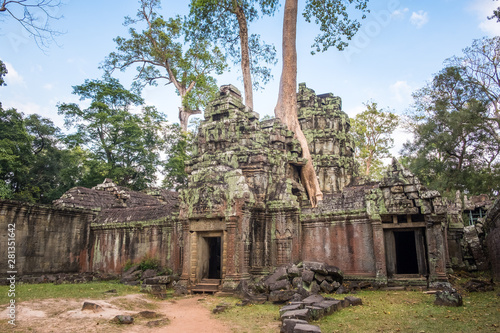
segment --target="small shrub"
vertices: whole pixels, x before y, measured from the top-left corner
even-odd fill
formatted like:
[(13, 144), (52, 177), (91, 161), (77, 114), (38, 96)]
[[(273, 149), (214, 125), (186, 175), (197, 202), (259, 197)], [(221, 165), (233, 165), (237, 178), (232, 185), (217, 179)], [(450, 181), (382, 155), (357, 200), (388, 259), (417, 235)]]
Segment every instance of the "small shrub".
[(158, 270), (160, 267), (160, 260), (156, 258), (148, 257), (147, 255), (139, 264), (139, 268), (143, 271), (145, 271), (149, 269), (153, 269)]

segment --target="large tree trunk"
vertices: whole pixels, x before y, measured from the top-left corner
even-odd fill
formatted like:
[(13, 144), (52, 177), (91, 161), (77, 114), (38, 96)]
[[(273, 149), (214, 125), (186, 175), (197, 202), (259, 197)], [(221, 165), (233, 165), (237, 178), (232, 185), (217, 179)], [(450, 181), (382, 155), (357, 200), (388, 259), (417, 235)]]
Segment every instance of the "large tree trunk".
[(189, 117), (192, 115), (197, 114), (201, 114), (201, 111), (199, 110), (191, 110), (187, 109), (182, 106), (183, 107), (179, 107), (179, 119), (182, 131), (187, 132), (187, 128), (189, 123)]
[(245, 95), (245, 103), (249, 108), (253, 109), (253, 95), (251, 74), (250, 67), (250, 61), (248, 35), (248, 29), (245, 15), (243, 11), (240, 6), (236, 3), (235, 13), (238, 21), (239, 27), (239, 32), (241, 52), (241, 66), (243, 78), (244, 87)]
[(298, 7), (297, 0), (286, 0), (284, 13), (283, 34), (283, 68), (280, 83), (280, 87), (278, 101), (275, 110), (276, 117), (286, 124), (289, 130), (293, 131), (301, 146), (302, 150), (302, 157), (307, 159), (307, 163), (301, 170), (301, 180), (308, 194), (312, 206), (315, 207), (323, 197), (312, 161), (307, 141), (302, 131), (298, 120), (297, 107), (297, 97), (296, 93), (297, 85), (297, 64), (296, 41), (297, 7)]

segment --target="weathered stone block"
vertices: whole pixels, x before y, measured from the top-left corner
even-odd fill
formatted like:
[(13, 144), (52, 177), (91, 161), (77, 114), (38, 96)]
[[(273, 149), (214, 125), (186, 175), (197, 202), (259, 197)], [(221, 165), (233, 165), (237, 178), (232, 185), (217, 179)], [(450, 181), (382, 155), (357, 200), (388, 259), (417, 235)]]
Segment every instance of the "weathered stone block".
[(318, 320), (324, 316), (324, 308), (312, 305), (310, 306), (306, 306), (305, 309), (308, 309), (311, 315), (311, 319), (314, 320)]
[(320, 302), (313, 303), (313, 306), (322, 307), (324, 310), (325, 315), (329, 315), (336, 311), (338, 311), (340, 307), (340, 303), (342, 303), (338, 300), (324, 300)]
[(350, 296), (345, 297), (345, 299), (349, 302), (349, 306), (353, 306), (362, 305), (362, 301), (361, 298)]
[(289, 281), (287, 280), (280, 280), (268, 286), (270, 291), (281, 290), (289, 290), (291, 289), (291, 285)]
[(293, 278), (298, 277), (301, 275), (300, 269), (296, 266), (295, 265), (291, 267), (287, 269), (287, 271), (289, 278)]
[(317, 326), (309, 324), (297, 324), (295, 327), (293, 332), (296, 333), (321, 333), (321, 329)]
[(304, 320), (298, 319), (285, 319), (284, 321), (283, 319), (282, 326), (280, 332), (283, 333), (293, 333), (294, 331), (295, 326), (298, 324), (308, 324), (308, 322)]
[(317, 274), (316, 272), (314, 277), (316, 281), (319, 281), (317, 282), (321, 284), (324, 280), (325, 280), (326, 276), (318, 273)]
[(268, 300), (271, 302), (280, 303), (288, 301), (294, 296), (295, 292), (294, 290), (276, 290), (269, 293)]
[(317, 295), (313, 295), (306, 297), (308, 298), (303, 299), (302, 302), (305, 306), (312, 305), (312, 304), (324, 301), (324, 297), (320, 295), (316, 294)]
[(314, 272), (308, 269), (304, 269), (302, 272), (302, 281), (309, 283), (311, 283), (313, 281), (314, 277)]
[(289, 311), (302, 309), (304, 308), (304, 304), (302, 303), (298, 303), (300, 304), (292, 304), (284, 306), (279, 310), (280, 314), (280, 318), (285, 312)]
[(329, 283), (325, 280), (321, 282), (320, 287), (321, 291), (325, 292), (326, 293), (331, 293), (334, 289), (333, 285)]
[(299, 319), (304, 320), (308, 322), (311, 320), (311, 315), (309, 309), (300, 309), (298, 310), (294, 310), (288, 311), (282, 314), (281, 317), (282, 320), (289, 319)]
[(267, 278), (265, 279), (264, 284), (269, 287), (270, 285), (275, 283), (280, 280), (283, 280), (288, 278), (288, 275), (286, 267), (282, 266), (283, 267), (278, 267), (274, 273)]
[(442, 290), (444, 291), (439, 291), (435, 294), (436, 298), (434, 302), (435, 305), (441, 306), (445, 306), (458, 307), (463, 305), (463, 303), (462, 296), (455, 290)]

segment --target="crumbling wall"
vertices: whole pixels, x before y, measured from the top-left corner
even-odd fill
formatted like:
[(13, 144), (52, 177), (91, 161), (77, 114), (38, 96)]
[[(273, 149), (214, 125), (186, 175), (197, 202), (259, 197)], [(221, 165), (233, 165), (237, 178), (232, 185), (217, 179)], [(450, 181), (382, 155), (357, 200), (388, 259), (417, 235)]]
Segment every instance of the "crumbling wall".
[(491, 264), (492, 271), (494, 278), (498, 281), (500, 281), (500, 198), (497, 198), (491, 207), (488, 211), (485, 221), (484, 226), (485, 226), (487, 250)]
[(354, 139), (351, 133), (349, 133), (350, 125), (350, 120), (347, 114), (341, 110), (342, 107), (341, 98), (330, 93), (328, 94), (316, 95), (314, 90), (306, 87), (305, 83), (299, 84), (299, 91), (297, 95), (298, 107), (298, 116), (301, 127), (307, 139), (313, 162), (319, 181), (320, 187), (324, 194), (339, 192), (351, 183), (355, 171), (356, 165), (354, 157)]
[(175, 272), (180, 273), (182, 252), (181, 228), (175, 219), (169, 218), (162, 218), (155, 221), (131, 221), (123, 223), (112, 223), (106, 224), (94, 223), (90, 226), (92, 235), (91, 240), (92, 244), (90, 255), (91, 269), (95, 272), (108, 272), (121, 273), (124, 266), (128, 263), (137, 263), (146, 258), (158, 259), (162, 267), (167, 267), (171, 269)]
[(19, 276), (46, 273), (74, 273), (88, 270), (89, 227), (92, 220), (95, 216), (95, 212), (72, 209), (38, 205), (12, 201), (0, 200), (0, 226), (1, 230), (0, 251), (4, 257), (0, 262), (0, 270), (2, 274), (12, 270), (7, 267), (8, 228), (13, 226), (15, 230), (15, 270)]

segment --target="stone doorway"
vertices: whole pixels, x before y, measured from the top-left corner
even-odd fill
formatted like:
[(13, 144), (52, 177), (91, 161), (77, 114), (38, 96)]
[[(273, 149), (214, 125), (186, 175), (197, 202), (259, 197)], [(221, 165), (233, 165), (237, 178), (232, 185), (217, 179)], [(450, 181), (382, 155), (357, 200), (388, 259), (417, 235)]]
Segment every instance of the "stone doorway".
[(385, 230), (384, 233), (386, 252), (387, 274), (389, 278), (398, 278), (402, 277), (409, 278), (427, 277), (428, 273), (425, 234), (422, 228), (416, 229), (405, 229)]
[(196, 274), (196, 280), (200, 281), (204, 279), (222, 279), (222, 235), (215, 233), (200, 233), (198, 240), (198, 249), (197, 247), (198, 260)]

